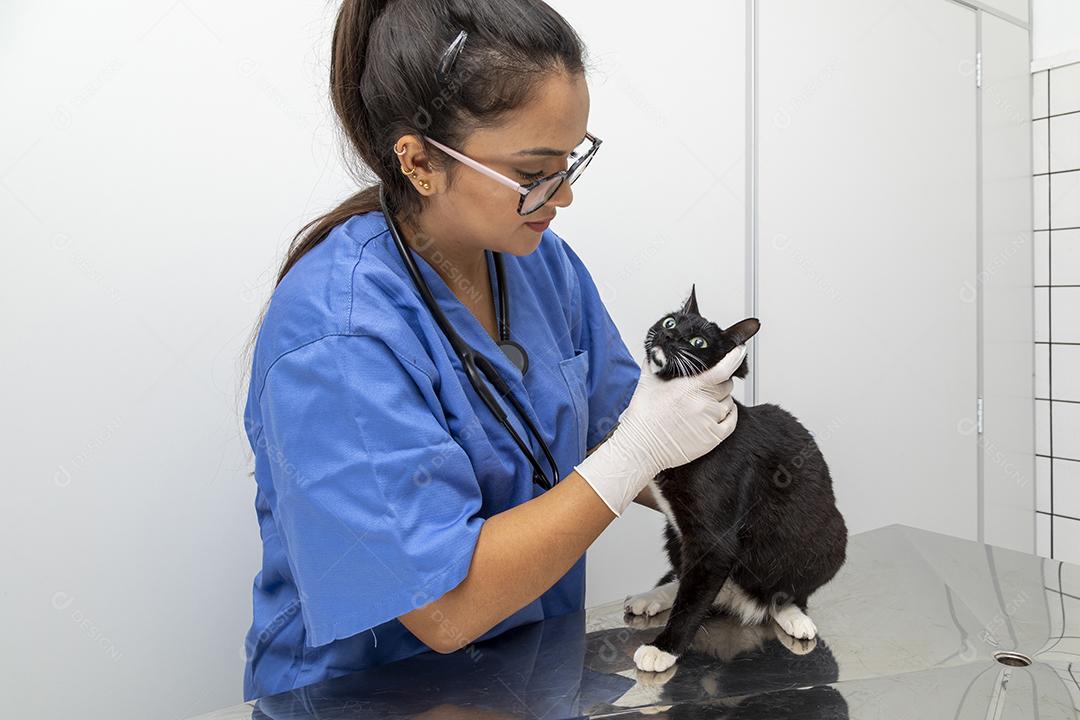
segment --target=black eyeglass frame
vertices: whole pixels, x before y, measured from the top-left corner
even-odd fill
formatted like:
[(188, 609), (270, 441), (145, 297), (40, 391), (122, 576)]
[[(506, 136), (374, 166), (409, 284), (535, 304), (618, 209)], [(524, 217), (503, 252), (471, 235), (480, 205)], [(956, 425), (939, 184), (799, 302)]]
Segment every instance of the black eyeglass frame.
[[(568, 168), (537, 179), (525, 184), (520, 183), (461, 153), (425, 135), (424, 139), (467, 166), (517, 191), (520, 195), (517, 211), (519, 215), (526, 216), (542, 208), (561, 187), (562, 183), (569, 177), (571, 185), (579, 178), (603, 141), (586, 130), (584, 139), (592, 143), (588, 149), (573, 161)], [(558, 177), (559, 182), (552, 184), (551, 188), (531, 211), (523, 211), (525, 201), (530, 193), (544, 183), (550, 183)]]

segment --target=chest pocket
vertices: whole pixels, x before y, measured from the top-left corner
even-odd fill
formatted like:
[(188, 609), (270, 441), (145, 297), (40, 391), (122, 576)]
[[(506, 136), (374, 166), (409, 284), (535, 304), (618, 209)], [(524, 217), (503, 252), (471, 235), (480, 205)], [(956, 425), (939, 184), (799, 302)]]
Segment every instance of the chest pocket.
[(587, 350), (576, 351), (574, 356), (560, 361), (559, 365), (563, 378), (567, 385), (574, 407), (576, 437), (577, 441), (577, 456), (579, 460), (584, 458), (586, 450), (586, 436), (588, 428), (588, 408), (587, 377), (589, 362), (589, 354)]

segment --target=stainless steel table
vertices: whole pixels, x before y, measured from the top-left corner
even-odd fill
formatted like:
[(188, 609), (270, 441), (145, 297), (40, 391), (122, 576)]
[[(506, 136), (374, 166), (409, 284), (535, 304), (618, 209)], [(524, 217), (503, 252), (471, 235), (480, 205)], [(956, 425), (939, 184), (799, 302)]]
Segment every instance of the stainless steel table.
[(850, 537), (847, 562), (833, 582), (811, 597), (808, 611), (820, 630), (817, 639), (807, 642), (793, 640), (774, 624), (743, 628), (724, 615), (712, 616), (697, 634), (692, 652), (665, 673), (639, 673), (632, 662), (634, 649), (657, 634), (667, 612), (647, 622), (624, 621), (620, 600), (577, 613), (527, 625), (448, 655), (429, 653), (204, 716), (217, 719), (384, 718), (535, 718), (826, 718), (1008, 718), (1080, 719), (1080, 567), (897, 524)]

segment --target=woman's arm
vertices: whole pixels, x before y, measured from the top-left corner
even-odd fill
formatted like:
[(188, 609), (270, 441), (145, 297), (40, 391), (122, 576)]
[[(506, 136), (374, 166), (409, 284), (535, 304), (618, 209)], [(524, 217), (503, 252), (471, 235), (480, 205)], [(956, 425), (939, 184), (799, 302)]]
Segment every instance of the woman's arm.
[(463, 581), (436, 600), (398, 618), (408, 630), (428, 646), (440, 653), (452, 652), (472, 642), (497, 624), (540, 596), (565, 574), (616, 516), (589, 484), (574, 470), (549, 490), (533, 499), (490, 517), (482, 525), (468, 573)]

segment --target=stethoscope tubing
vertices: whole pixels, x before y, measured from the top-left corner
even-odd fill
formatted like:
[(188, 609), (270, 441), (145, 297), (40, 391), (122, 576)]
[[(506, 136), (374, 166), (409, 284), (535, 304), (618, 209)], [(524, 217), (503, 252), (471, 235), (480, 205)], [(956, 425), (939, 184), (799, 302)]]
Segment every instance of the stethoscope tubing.
[[(558, 467), (547, 445), (533, 423), (512, 393), (510, 388), (489, 360), (469, 346), (454, 330), (431, 293), (399, 232), (386, 200), (384, 188), (380, 186), (380, 204), (385, 220), (408, 272), (433, 316), (461, 361), (464, 370), (474, 388), (494, 415), (506, 429), (520, 449), (528, 458), (534, 469), (534, 480), (546, 490), (559, 481)], [(480, 376), (481, 372), (502, 397), (509, 399), (521, 419), (540, 442), (543, 453), (554, 472), (553, 479), (549, 481), (535, 456), (513, 428), (507, 415)], [(509, 339), (509, 310), (501, 254), (493, 253), (499, 290), (500, 326), (500, 346), (512, 345), (523, 359), (523, 374), (528, 366), (527, 355), (523, 347)]]

